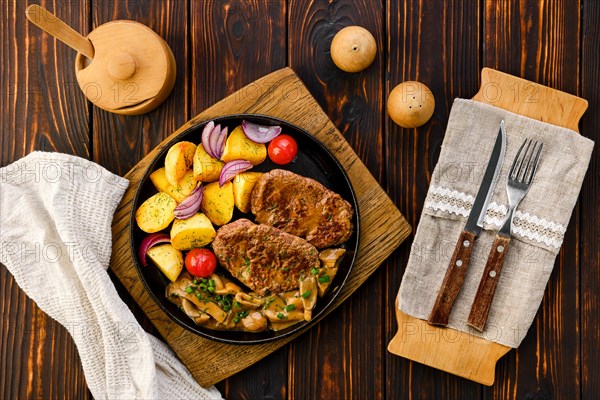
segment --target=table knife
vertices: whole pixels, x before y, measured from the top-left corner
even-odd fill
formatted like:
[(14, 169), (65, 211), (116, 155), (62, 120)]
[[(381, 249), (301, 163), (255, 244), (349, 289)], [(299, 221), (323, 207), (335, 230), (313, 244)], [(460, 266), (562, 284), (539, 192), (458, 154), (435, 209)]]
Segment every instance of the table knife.
[(497, 182), (503, 161), (506, 148), (506, 133), (504, 123), (502, 119), (496, 140), (481, 183), (472, 208), (464, 228), (460, 235), (435, 302), (427, 322), (433, 325), (446, 326), (454, 302), (463, 284), (470, 261), (472, 251), (475, 240), (482, 230), (484, 218), (495, 187)]

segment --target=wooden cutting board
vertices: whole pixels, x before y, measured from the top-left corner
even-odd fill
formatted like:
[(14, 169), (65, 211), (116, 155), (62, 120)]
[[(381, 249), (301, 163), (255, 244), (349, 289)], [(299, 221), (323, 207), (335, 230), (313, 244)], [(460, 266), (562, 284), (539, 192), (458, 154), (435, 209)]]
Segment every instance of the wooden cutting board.
[(268, 75), (250, 84), (217, 103), (190, 120), (162, 142), (124, 176), (131, 182), (115, 214), (113, 222), (113, 249), (110, 267), (167, 342), (201, 385), (206, 386), (218, 382), (256, 362), (292, 340), (306, 330), (280, 340), (260, 345), (231, 345), (215, 342), (192, 333), (171, 320), (156, 304), (147, 293), (136, 272), (130, 248), (129, 220), (134, 195), (138, 185), (151, 161), (170, 140), (181, 132), (204, 121), (228, 114), (247, 113), (263, 114), (287, 120), (313, 134), (330, 149), (347, 171), (357, 197), (360, 215), (360, 241), (356, 261), (350, 276), (326, 315), (348, 298), (406, 238), (411, 233), (411, 228), (402, 215), (324, 112), (295, 73), (289, 68), (284, 68)]
[[(488, 386), (494, 383), (496, 362), (511, 348), (454, 329), (431, 326), (426, 321), (412, 317), (400, 311), (396, 305), (396, 315), (398, 323), (398, 331), (387, 348), (390, 352), (409, 359), (465, 378)], [(474, 96), (473, 100), (493, 105), (511, 112), (579, 132), (578, 124), (588, 105), (587, 101), (576, 96), (485, 67), (481, 75), (481, 85), (478, 93)]]

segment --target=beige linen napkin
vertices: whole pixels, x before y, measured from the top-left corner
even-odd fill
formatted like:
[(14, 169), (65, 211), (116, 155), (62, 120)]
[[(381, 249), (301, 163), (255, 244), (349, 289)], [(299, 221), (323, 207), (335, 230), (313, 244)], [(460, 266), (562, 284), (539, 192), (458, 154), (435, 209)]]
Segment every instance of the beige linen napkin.
[[(511, 347), (518, 347), (525, 336), (535, 316), (559, 251), (591, 157), (593, 142), (575, 132), (515, 114), (486, 104), (457, 98), (452, 108), (439, 160), (434, 170), (408, 263), (398, 294), (398, 308), (411, 316), (426, 320), (433, 306), (457, 241), (471, 209), (498, 132), (500, 121), (504, 118), (507, 134), (507, 149), (500, 176), (484, 221), (484, 229), (476, 241), (466, 279), (451, 312), (448, 326)], [(482, 334), (467, 326), (467, 320), (494, 237), (507, 211), (506, 174), (524, 138), (530, 138), (544, 142), (543, 150), (533, 185), (517, 209), (513, 227), (513, 239), (500, 276), (485, 330)]]
[(201, 388), (183, 364), (164, 343), (144, 331), (118, 294), (107, 273), (111, 252), (111, 226), (114, 212), (129, 182), (88, 160), (64, 154), (34, 152), (12, 164), (0, 169), (0, 260), (14, 276), (17, 283), (38, 306), (68, 330), (77, 346), (86, 380), (95, 399), (221, 399), (220, 393), (213, 387)]

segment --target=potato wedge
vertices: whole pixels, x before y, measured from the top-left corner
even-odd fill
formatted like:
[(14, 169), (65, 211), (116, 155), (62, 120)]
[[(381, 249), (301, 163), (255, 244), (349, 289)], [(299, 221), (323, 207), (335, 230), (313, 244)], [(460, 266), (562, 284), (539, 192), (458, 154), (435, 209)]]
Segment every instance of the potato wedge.
[(163, 167), (153, 172), (149, 177), (158, 191), (167, 193), (177, 201), (177, 203), (181, 203), (187, 196), (189, 196), (196, 186), (197, 182), (195, 178), (192, 170), (188, 170), (178, 184), (174, 186), (170, 184), (166, 177), (165, 168)]
[(148, 233), (154, 233), (167, 228), (174, 218), (174, 211), (178, 203), (167, 193), (160, 192), (150, 197), (140, 206), (136, 212), (136, 221), (141, 230)]
[(232, 183), (233, 185), (234, 203), (237, 208), (244, 213), (248, 213), (250, 209), (251, 192), (255, 184), (263, 173), (257, 172), (242, 172), (235, 176)]
[(210, 244), (216, 235), (216, 232), (210, 220), (203, 213), (198, 213), (188, 219), (179, 220), (179, 219), (174, 220), (170, 235), (172, 244), (176, 249), (186, 251), (196, 247), (202, 247)]
[(199, 144), (196, 149), (193, 160), (193, 173), (196, 180), (203, 182), (213, 182), (218, 180), (222, 169), (225, 163), (213, 157), (207, 153), (202, 144)]
[(182, 253), (169, 243), (155, 246), (149, 249), (147, 253), (148, 256), (152, 261), (171, 282), (175, 282), (183, 269), (184, 261)]
[(174, 144), (169, 150), (165, 159), (165, 171), (166, 177), (169, 183), (174, 186), (177, 185), (186, 173), (193, 163), (193, 159), (196, 149), (196, 145), (190, 142), (184, 141)]
[(246, 160), (255, 165), (262, 163), (266, 159), (267, 153), (266, 145), (262, 144), (256, 143), (247, 138), (243, 131), (241, 126), (237, 126), (231, 133), (227, 139), (221, 160), (225, 162), (241, 159)]
[(203, 198), (201, 204), (201, 210), (203, 211), (213, 224), (221, 226), (227, 223), (232, 219), (234, 208), (233, 186), (231, 182), (227, 182), (220, 188), (218, 182), (214, 182), (205, 185), (203, 191)]

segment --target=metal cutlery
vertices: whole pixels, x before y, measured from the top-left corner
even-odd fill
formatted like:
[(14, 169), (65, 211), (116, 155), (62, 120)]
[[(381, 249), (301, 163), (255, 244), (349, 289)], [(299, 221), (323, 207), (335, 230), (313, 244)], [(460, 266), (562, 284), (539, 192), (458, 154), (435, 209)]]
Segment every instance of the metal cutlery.
[(484, 218), (496, 184), (503, 161), (506, 147), (506, 133), (503, 119), (488, 163), (484, 175), (464, 229), (460, 235), (433, 308), (427, 322), (433, 325), (446, 326), (455, 300), (463, 284), (470, 261), (472, 251), (475, 240), (482, 230)]
[(531, 186), (539, 161), (543, 143), (526, 139), (520, 147), (509, 171), (506, 189), (508, 197), (509, 208), (507, 214), (491, 248), (484, 270), (468, 319), (468, 325), (482, 332), (485, 327), (499, 278), (509, 246), (513, 225), (514, 211), (526, 194)]

